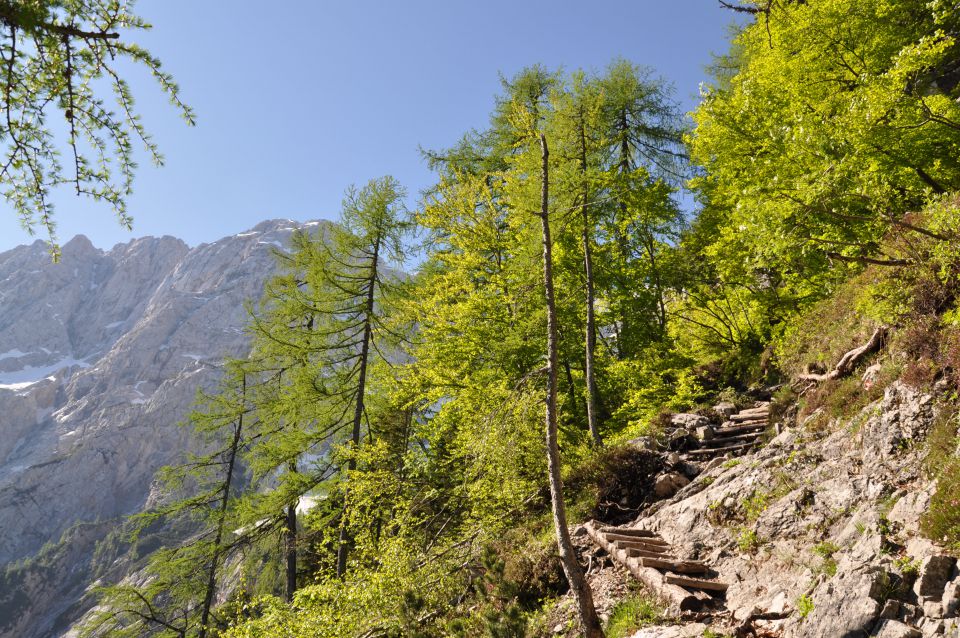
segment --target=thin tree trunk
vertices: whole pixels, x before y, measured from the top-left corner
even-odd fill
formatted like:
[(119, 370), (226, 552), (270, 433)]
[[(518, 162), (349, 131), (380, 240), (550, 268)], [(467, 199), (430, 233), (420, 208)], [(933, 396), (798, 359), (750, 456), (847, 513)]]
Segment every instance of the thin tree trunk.
[(595, 313), (595, 296), (592, 257), (592, 227), (588, 210), (589, 189), (586, 183), (586, 150), (585, 123), (581, 112), (580, 129), (581, 155), (580, 159), (581, 175), (584, 181), (581, 197), (582, 233), (587, 300), (586, 315), (585, 366), (586, 406), (588, 429), (596, 446), (602, 446), (603, 442), (598, 429), (596, 409), (596, 387), (594, 369), (594, 362), (596, 342)]
[[(629, 126), (626, 109), (623, 109), (619, 114), (618, 121), (620, 137), (619, 173), (624, 180), (631, 169), (631, 152), (629, 136)], [(624, 309), (620, 317), (620, 335), (618, 351), (618, 357), (621, 361), (627, 357), (627, 349), (633, 329), (632, 322), (628, 309)], [(624, 265), (630, 260), (630, 252), (626, 237), (619, 230), (619, 224), (614, 224), (616, 244), (620, 252)], [(628, 213), (626, 202), (621, 199), (618, 206), (622, 219), (626, 219)], [(618, 277), (618, 282), (626, 288), (623, 281)]]
[(655, 250), (656, 245), (652, 231), (645, 232), (646, 248), (651, 267), (651, 273), (653, 277), (656, 292), (658, 308), (658, 315), (657, 319), (661, 332), (666, 331), (666, 311), (663, 290), (662, 281), (656, 259)]
[(580, 399), (577, 395), (571, 367), (569, 360), (565, 356), (563, 363), (564, 370), (567, 382), (569, 399), (570, 399), (572, 417), (575, 421), (579, 419), (579, 407)]
[[(285, 547), (285, 573), (286, 577), (285, 590), (285, 599), (290, 603), (297, 588), (297, 505), (300, 499), (295, 499), (287, 508), (285, 519), (284, 541)], [(296, 462), (291, 462), (290, 472), (297, 472)]]
[(216, 573), (222, 551), (222, 541), (236, 460), (242, 433), (245, 404), (246, 379), (243, 374), (241, 398), (242, 396), (242, 403), (229, 453), (228, 467), (223, 486), (216, 533), (214, 540), (214, 550), (211, 560), (201, 616), (198, 638), (206, 638), (216, 585)]
[[(359, 363), (357, 395), (353, 420), (352, 441), (354, 451), (360, 444), (362, 420), (365, 406), (364, 401), (370, 343), (372, 336), (372, 321), (375, 299), (375, 289), (378, 276), (378, 266), (380, 242), (381, 238), (379, 233), (374, 243), (368, 284), (364, 323), (364, 329)], [(338, 577), (343, 577), (346, 570), (348, 554), (352, 541), (347, 527), (346, 502), (348, 494), (345, 494), (344, 512), (342, 517), (337, 555), (336, 573)], [(348, 471), (356, 470), (356, 461), (352, 455), (348, 463)]]
[(592, 593), (575, 553), (567, 525), (560, 468), (557, 426), (558, 358), (557, 319), (552, 270), (552, 242), (550, 233), (548, 200), (549, 196), (548, 145), (545, 137), (541, 132), (540, 141), (542, 155), (541, 176), (542, 180), (540, 217), (542, 225), (544, 287), (547, 311), (548, 388), (546, 406), (546, 442), (551, 502), (559, 552), (564, 572), (578, 606), (583, 635), (587, 638), (603, 638), (604, 634), (593, 602)]

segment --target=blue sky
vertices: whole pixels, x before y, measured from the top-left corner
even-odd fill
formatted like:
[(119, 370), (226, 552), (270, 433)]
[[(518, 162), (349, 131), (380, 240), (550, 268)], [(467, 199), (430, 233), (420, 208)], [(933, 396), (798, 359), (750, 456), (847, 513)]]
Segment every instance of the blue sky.
[[(120, 228), (109, 209), (62, 193), (56, 197), (60, 241), (82, 232), (103, 248), (144, 235), (175, 235), (192, 245), (239, 232), (267, 218), (315, 219), (336, 217), (345, 187), (385, 174), (392, 174), (409, 189), (411, 206), (432, 179), (417, 148), (444, 148), (470, 129), (485, 126), (501, 74), (508, 76), (536, 62), (551, 68), (601, 70), (616, 56), (653, 67), (673, 84), (684, 110), (692, 109), (711, 53), (724, 52), (732, 15), (713, 0), (635, 0), (576, 2), (568, 0), (459, 1), (358, 1), (296, 0), (268, 3), (245, 0), (140, 0), (136, 9), (155, 29), (131, 37), (160, 57), (182, 86), (184, 97), (197, 111), (198, 127), (186, 128), (142, 68), (129, 73), (140, 110), (168, 162), (157, 170), (143, 157), (129, 206), (136, 222), (132, 233)], [(0, 202), (0, 251), (31, 240), (7, 205)]]

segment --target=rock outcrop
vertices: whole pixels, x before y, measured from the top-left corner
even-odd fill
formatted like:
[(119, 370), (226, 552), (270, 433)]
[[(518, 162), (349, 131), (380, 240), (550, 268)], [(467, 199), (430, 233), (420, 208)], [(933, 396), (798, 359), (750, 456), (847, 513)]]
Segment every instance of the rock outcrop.
[(692, 614), (683, 624), (643, 629), (635, 638), (701, 635), (706, 622), (717, 635), (817, 638), (960, 636), (960, 575), (955, 558), (919, 534), (919, 523), (935, 486), (922, 471), (926, 437), (937, 416), (934, 398), (898, 382), (887, 388), (883, 397), (846, 421), (832, 423), (827, 432), (809, 432), (801, 425), (778, 423), (783, 431), (760, 449), (737, 458), (701, 464), (701, 474), (670, 497), (652, 504), (627, 526), (664, 539), (676, 560), (708, 564), (718, 580), (729, 585), (709, 613)]

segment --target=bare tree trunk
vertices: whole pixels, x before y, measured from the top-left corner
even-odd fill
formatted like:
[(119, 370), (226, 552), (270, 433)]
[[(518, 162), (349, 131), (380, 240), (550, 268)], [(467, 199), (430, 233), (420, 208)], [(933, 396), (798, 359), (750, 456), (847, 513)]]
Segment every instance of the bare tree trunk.
[(588, 428), (594, 442), (598, 447), (603, 444), (597, 424), (596, 391), (594, 364), (596, 341), (595, 314), (595, 296), (592, 257), (592, 227), (588, 210), (589, 189), (586, 183), (586, 148), (585, 123), (581, 113), (580, 128), (581, 155), (580, 159), (581, 175), (584, 181), (581, 197), (582, 237), (587, 298), (586, 306), (585, 367), (586, 407)]
[(550, 233), (548, 200), (549, 196), (548, 145), (545, 137), (541, 132), (540, 141), (542, 155), (541, 176), (542, 180), (540, 217), (542, 225), (544, 287), (547, 309), (548, 388), (546, 406), (546, 442), (551, 502), (559, 552), (564, 572), (578, 606), (583, 635), (587, 638), (603, 638), (604, 634), (593, 602), (592, 593), (575, 553), (567, 525), (560, 466), (557, 427), (558, 360), (557, 320), (555, 298), (552, 274), (552, 242)]
[(206, 638), (216, 587), (216, 572), (222, 553), (222, 542), (233, 477), (243, 428), (243, 417), (245, 406), (246, 378), (243, 374), (242, 389), (242, 402), (229, 452), (228, 466), (222, 489), (222, 494), (216, 531), (214, 541), (214, 548), (208, 573), (208, 577), (202, 609), (198, 638)]
[[(285, 589), (285, 599), (290, 603), (297, 588), (297, 507), (299, 499), (288, 505), (285, 517), (284, 543), (285, 559), (285, 574), (286, 578)], [(296, 462), (290, 462), (290, 472), (297, 472)]]
[[(365, 312), (364, 327), (359, 364), (357, 394), (354, 413), (352, 435), (351, 439), (355, 451), (360, 442), (362, 421), (365, 405), (364, 398), (370, 347), (375, 299), (375, 292), (378, 275), (378, 265), (381, 236), (378, 234), (374, 244), (369, 276)], [(336, 564), (336, 574), (340, 578), (345, 574), (349, 550), (352, 542), (347, 526), (346, 497), (345, 493), (344, 511), (341, 524)], [(356, 462), (352, 456), (348, 463), (348, 471), (356, 470)]]

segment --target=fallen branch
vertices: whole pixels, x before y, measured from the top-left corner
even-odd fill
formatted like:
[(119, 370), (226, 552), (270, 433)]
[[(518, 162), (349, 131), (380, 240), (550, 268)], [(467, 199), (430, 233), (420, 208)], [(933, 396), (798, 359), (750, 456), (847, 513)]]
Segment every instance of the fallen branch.
[(799, 380), (821, 382), (840, 378), (851, 373), (864, 357), (881, 348), (887, 333), (886, 326), (880, 326), (874, 332), (867, 343), (844, 354), (836, 365), (834, 369), (824, 374), (805, 374), (798, 376)]

